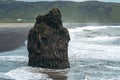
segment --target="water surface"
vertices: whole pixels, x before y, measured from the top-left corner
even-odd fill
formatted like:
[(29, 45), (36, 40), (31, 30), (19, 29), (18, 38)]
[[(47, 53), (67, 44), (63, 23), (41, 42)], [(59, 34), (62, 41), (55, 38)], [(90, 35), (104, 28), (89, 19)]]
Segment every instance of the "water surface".
[(28, 58), (28, 53), (25, 45), (15, 50), (7, 52), (4, 52), (0, 53), (0, 80), (7, 80), (5, 79), (12, 80), (120, 80), (120, 26), (87, 26), (81, 27), (78, 25), (73, 25), (71, 26), (76, 28), (70, 28), (69, 30), (71, 38), (71, 40), (69, 44), (69, 60), (72, 68), (59, 70), (53, 69), (35, 68), (27, 66)]

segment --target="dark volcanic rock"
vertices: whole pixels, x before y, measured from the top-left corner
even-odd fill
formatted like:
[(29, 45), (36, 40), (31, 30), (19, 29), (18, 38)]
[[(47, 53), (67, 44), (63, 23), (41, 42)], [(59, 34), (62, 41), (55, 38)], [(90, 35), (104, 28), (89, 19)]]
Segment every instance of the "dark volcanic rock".
[(58, 8), (56, 8), (52, 9), (48, 14), (42, 16), (40, 15), (36, 18), (36, 22), (34, 28), (29, 31), (28, 38), (28, 43), (27, 47), (29, 52), (29, 59), (28, 66), (39, 67), (55, 69), (60, 69), (69, 68), (70, 66), (68, 59), (68, 43), (70, 39), (69, 33), (67, 29), (63, 27), (61, 18), (61, 14)]

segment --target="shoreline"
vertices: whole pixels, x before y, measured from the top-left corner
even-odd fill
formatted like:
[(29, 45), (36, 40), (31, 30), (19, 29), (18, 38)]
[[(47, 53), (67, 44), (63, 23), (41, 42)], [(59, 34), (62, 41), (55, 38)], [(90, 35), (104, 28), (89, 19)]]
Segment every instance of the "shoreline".
[[(29, 27), (34, 26), (35, 23), (0, 23), (0, 28), (11, 28), (24, 27)], [(107, 25), (111, 26), (114, 25), (115, 26), (120, 25), (120, 23), (63, 23), (63, 25), (72, 24), (73, 25), (86, 26), (90, 25), (91, 26), (100, 26)]]
[(15, 24), (11, 23), (13, 24), (9, 23), (5, 24), (7, 23), (2, 23), (2, 26), (0, 22), (0, 52), (4, 52), (8, 51), (15, 50), (15, 49), (25, 45), (25, 40), (27, 40), (27, 36), (29, 31), (32, 27), (33, 23), (29, 23), (21, 24), (23, 23), (20, 24), (16, 23), (18, 24), (14, 23)]
[(0, 28), (19, 28), (26, 27), (30, 27), (34, 26), (34, 23), (0, 23)]

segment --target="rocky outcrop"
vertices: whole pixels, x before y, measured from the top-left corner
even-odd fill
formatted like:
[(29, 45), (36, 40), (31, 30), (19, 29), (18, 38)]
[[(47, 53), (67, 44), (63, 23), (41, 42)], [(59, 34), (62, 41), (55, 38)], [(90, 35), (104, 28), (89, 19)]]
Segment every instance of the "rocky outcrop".
[(36, 18), (36, 22), (33, 28), (33, 29), (30, 30), (28, 36), (28, 44), (27, 46), (29, 54), (29, 59), (28, 66), (39, 67), (55, 69), (60, 69), (69, 68), (70, 66), (68, 59), (68, 43), (70, 39), (69, 33), (67, 29), (63, 27), (61, 17), (61, 13), (58, 8), (55, 8), (51, 10), (48, 14), (44, 15), (40, 15)]

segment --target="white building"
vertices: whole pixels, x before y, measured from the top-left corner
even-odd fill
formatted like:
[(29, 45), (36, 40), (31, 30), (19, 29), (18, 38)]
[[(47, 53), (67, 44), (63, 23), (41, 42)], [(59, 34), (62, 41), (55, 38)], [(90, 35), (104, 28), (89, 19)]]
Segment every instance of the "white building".
[(23, 20), (21, 19), (17, 19), (18, 22), (21, 22)]

